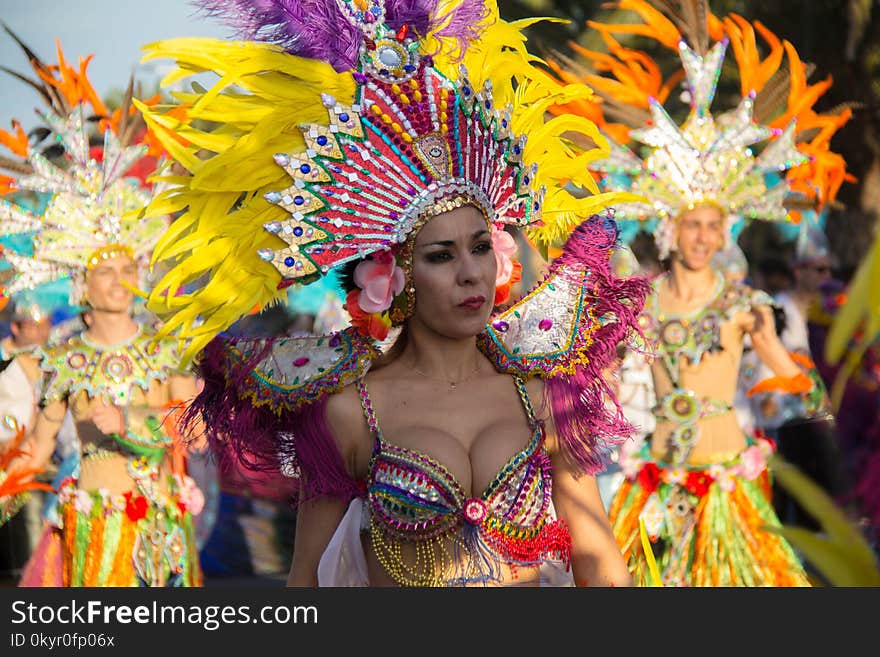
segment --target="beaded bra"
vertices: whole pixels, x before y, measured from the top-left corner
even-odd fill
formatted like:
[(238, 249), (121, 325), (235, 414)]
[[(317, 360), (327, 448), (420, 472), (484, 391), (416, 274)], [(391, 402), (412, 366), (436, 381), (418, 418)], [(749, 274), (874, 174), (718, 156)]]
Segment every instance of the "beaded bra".
[[(100, 397), (123, 409), (131, 404), (132, 393), (136, 387), (146, 391), (152, 381), (163, 381), (178, 370), (178, 356), (173, 344), (163, 341), (154, 341), (155, 332), (140, 325), (135, 336), (123, 343), (111, 346), (100, 345), (92, 342), (83, 334), (72, 337), (65, 342), (44, 352), (41, 364), (48, 380), (43, 396), (43, 403), (64, 399), (78, 392), (84, 392), (92, 399)], [(125, 435), (110, 434), (108, 439), (83, 445), (85, 457), (98, 456), (112, 452), (122, 452), (130, 457), (132, 476), (137, 479), (144, 468), (149, 469), (163, 458), (172, 441), (157, 418), (149, 415), (144, 423), (147, 435), (141, 435), (129, 429)]]
[(130, 404), (131, 394), (135, 387), (147, 390), (152, 380), (163, 381), (172, 373), (178, 371), (179, 357), (172, 343), (168, 341), (156, 341), (153, 330), (140, 325), (134, 337), (119, 345), (107, 346), (94, 343), (82, 334), (72, 337), (65, 342), (45, 351), (41, 366), (49, 377), (43, 401), (49, 402), (58, 400), (83, 390), (92, 398), (103, 396), (114, 404), (122, 406)]
[(680, 385), (681, 369), (685, 361), (696, 365), (705, 354), (722, 350), (720, 326), (738, 312), (762, 305), (770, 305), (774, 302), (767, 293), (744, 286), (728, 283), (720, 273), (716, 272), (716, 287), (711, 301), (692, 313), (668, 313), (660, 310), (656, 285), (638, 322), (647, 340), (656, 347), (655, 352), (660, 358), (673, 384), (673, 390), (660, 399), (654, 410), (658, 417), (678, 424), (670, 435), (670, 461), (677, 465), (684, 463), (699, 438), (698, 420), (721, 415), (731, 411), (732, 405), (726, 400), (699, 396)]
[[(500, 580), (500, 565), (535, 566), (550, 558), (569, 560), (572, 540), (562, 519), (551, 520), (548, 511), (551, 499), (551, 463), (544, 447), (543, 424), (536, 419), (522, 379), (514, 377), (532, 429), (532, 436), (526, 448), (512, 456), (479, 497), (468, 497), (455, 476), (434, 459), (418, 451), (389, 443), (382, 433), (363, 379), (357, 383), (365, 415), (375, 439), (367, 489), (370, 512), (370, 532), (373, 548), (384, 569), (398, 584), (410, 586), (459, 586)], [(401, 547), (403, 543), (415, 545), (415, 557), (404, 558)]]

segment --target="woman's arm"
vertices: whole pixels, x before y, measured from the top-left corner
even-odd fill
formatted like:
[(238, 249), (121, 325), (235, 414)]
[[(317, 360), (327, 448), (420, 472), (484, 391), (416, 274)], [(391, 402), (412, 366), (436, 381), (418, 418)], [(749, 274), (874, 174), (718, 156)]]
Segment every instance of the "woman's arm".
[[(303, 499), (297, 507), (297, 522), (293, 558), (287, 581), (288, 586), (317, 587), (317, 573), (320, 560), (347, 509), (349, 501), (341, 497), (323, 496)], [(348, 474), (355, 480), (362, 480), (366, 475), (372, 443), (372, 438), (362, 413), (359, 398), (354, 386), (348, 386), (338, 393), (330, 396), (327, 400), (325, 414), (329, 430), (338, 448)], [(300, 481), (301, 495), (309, 489), (308, 472), (303, 472)]]
[[(583, 473), (560, 449), (552, 414), (546, 404), (535, 410), (544, 422), (546, 437), (545, 443), (551, 458), (553, 478), (553, 503), (558, 517), (566, 521), (572, 540), (571, 566), (576, 586), (632, 586), (632, 580), (621, 551), (614, 537), (595, 477)], [(533, 379), (527, 384), (531, 399), (542, 399), (544, 391), (543, 381)]]
[(347, 508), (347, 502), (338, 498), (323, 497), (300, 503), (297, 509), (296, 530), (292, 562), (287, 581), (288, 587), (314, 587), (318, 586), (317, 575), (319, 562)]
[(567, 523), (572, 540), (571, 566), (576, 586), (632, 586), (632, 581), (619, 547), (614, 537), (599, 491), (595, 477), (575, 472), (566, 458), (557, 451), (551, 455), (553, 470), (553, 502), (558, 516)]

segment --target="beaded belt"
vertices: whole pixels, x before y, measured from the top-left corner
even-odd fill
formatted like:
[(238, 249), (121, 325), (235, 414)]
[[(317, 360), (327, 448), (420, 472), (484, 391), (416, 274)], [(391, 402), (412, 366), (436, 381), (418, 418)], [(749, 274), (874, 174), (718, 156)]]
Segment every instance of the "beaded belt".
[(679, 388), (670, 392), (652, 409), (658, 419), (663, 419), (681, 423), (691, 423), (703, 418), (722, 415), (732, 410), (731, 404), (721, 399), (705, 397), (700, 399), (693, 391)]
[(700, 398), (691, 390), (676, 388), (665, 396), (653, 410), (658, 418), (673, 421), (678, 425), (671, 433), (669, 439), (669, 447), (670, 459), (673, 464), (678, 465), (685, 463), (699, 436), (698, 419), (722, 415), (731, 411), (732, 407), (728, 402), (714, 398)]

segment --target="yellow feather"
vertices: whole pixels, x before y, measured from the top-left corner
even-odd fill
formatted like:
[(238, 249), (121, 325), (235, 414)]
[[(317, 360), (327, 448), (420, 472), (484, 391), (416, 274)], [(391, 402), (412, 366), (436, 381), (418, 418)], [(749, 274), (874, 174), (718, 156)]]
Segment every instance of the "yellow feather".
[(648, 569), (648, 573), (644, 578), (648, 586), (658, 587), (662, 587), (662, 577), (653, 552), (644, 522), (643, 518), (639, 517), (639, 529), (640, 539)]
[[(853, 336), (863, 322), (867, 321), (866, 335), (869, 340), (873, 339), (879, 329), (877, 325), (880, 320), (880, 286), (876, 285), (880, 278), (880, 238), (878, 236), (871, 251), (864, 259), (858, 269), (847, 291), (847, 300), (836, 315), (829, 332), (825, 350), (826, 359), (832, 364), (837, 362), (846, 350)], [(873, 333), (870, 328), (874, 327)]]
[[(161, 334), (188, 337), (184, 361), (190, 360), (216, 334), (256, 307), (262, 308), (285, 296), (277, 287), (281, 275), (257, 255), (258, 248), (279, 248), (280, 240), (262, 228), (264, 223), (287, 216), (284, 210), (265, 201), (263, 194), (290, 186), (290, 178), (273, 160), (274, 153), (297, 153), (305, 147), (298, 125), (327, 121), (320, 93), (329, 93), (346, 105), (353, 102), (357, 88), (353, 77), (326, 64), (288, 54), (276, 46), (251, 42), (230, 42), (207, 38), (182, 38), (152, 43), (144, 48), (144, 60), (172, 59), (177, 67), (163, 81), (175, 85), (198, 73), (212, 72), (215, 81), (172, 94), (182, 111), (168, 106), (140, 107), (165, 149), (193, 175), (166, 177), (171, 189), (158, 195), (147, 208), (148, 215), (171, 209), (182, 213), (157, 246), (153, 258), (155, 268), (164, 271), (147, 305), (167, 320)], [(542, 19), (526, 19), (509, 23), (500, 19), (496, 1), (489, 0), (480, 40), (459, 59), (458, 44), (431, 35), (422, 45), (426, 52), (436, 51), (434, 66), (455, 81), (460, 63), (465, 66), (475, 87), (490, 79), (496, 106), (510, 105), (512, 132), (529, 135), (523, 161), (539, 166), (538, 183), (547, 186), (543, 213), (545, 225), (532, 233), (542, 245), (560, 242), (582, 219), (628, 197), (620, 194), (600, 194), (586, 166), (607, 152), (607, 145), (594, 124), (580, 117), (548, 117), (550, 106), (593, 97), (585, 84), (562, 84), (548, 74), (541, 59), (527, 52), (524, 30)], [(458, 6), (460, 0), (442, 0), (440, 15)], [(195, 283), (199, 287), (181, 295), (177, 292)], [(598, 145), (590, 150), (578, 145), (589, 141)]]

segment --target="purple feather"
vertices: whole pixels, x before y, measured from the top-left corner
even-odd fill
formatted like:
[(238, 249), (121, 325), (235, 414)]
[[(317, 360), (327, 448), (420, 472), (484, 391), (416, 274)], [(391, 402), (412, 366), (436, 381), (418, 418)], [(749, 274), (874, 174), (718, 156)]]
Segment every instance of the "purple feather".
[(619, 403), (605, 378), (605, 370), (617, 359), (617, 347), (631, 331), (638, 330), (636, 321), (650, 287), (650, 282), (646, 277), (616, 278), (611, 271), (608, 253), (618, 236), (616, 224), (609, 218), (596, 215), (578, 226), (564, 245), (562, 254), (550, 266), (550, 275), (566, 276), (570, 271), (574, 283), (581, 284), (581, 272), (588, 269), (593, 286), (595, 317), (614, 317), (594, 334), (587, 363), (578, 366), (571, 377), (557, 376), (545, 380), (558, 435), (568, 457), (584, 472), (594, 475), (607, 465), (606, 458), (611, 450), (634, 432), (634, 428), (627, 422)]
[[(249, 340), (233, 340), (220, 336), (211, 341), (201, 353), (198, 370), (205, 384), (203, 390), (185, 410), (182, 427), (185, 434), (192, 435), (196, 422), (203, 422), (208, 443), (221, 468), (230, 469), (236, 460), (247, 470), (275, 473), (287, 469), (306, 475), (300, 478), (298, 502), (321, 496), (339, 497), (347, 501), (360, 493), (360, 488), (348, 473), (324, 415), (326, 397), (293, 411), (274, 412), (267, 406), (257, 407), (248, 399), (241, 396), (239, 391), (246, 388), (253, 369), (272, 349), (272, 340), (266, 340), (264, 348), (256, 350), (247, 361), (230, 361), (228, 351), (229, 343), (241, 344)], [(278, 432), (290, 432), (290, 438), (282, 439)], [(230, 370), (230, 362), (237, 363)]]
[(482, 23), (488, 15), (488, 9), (485, 4), (484, 0), (464, 0), (454, 9), (444, 16), (436, 19), (434, 24), (441, 24), (446, 23), (445, 27), (438, 31), (437, 35), (446, 39), (453, 39), (458, 42), (459, 58), (463, 57), (471, 42), (476, 41), (485, 27)]
[(356, 66), (361, 39), (360, 31), (344, 17), (334, 0), (196, 0), (196, 4), (211, 16), (218, 18), (235, 30), (237, 38), (267, 42), (277, 45), (292, 54), (326, 62), (339, 72), (350, 70)]
[(437, 8), (438, 0), (385, 0), (386, 25), (397, 32), (403, 25), (408, 25), (411, 32), (421, 36), (426, 35), (434, 26), (434, 18)]
[[(327, 62), (339, 73), (356, 68), (362, 35), (358, 29), (348, 21), (334, 0), (194, 0), (195, 4), (210, 16), (219, 19), (234, 29), (236, 38), (268, 42), (277, 45), (292, 54)], [(396, 33), (404, 24), (416, 35), (423, 36), (448, 20), (448, 24), (438, 33), (445, 38), (457, 40), (462, 54), (470, 42), (479, 36), (479, 25), (488, 13), (483, 0), (467, 0), (443, 17), (436, 16), (438, 0), (385, 0), (386, 25)]]

